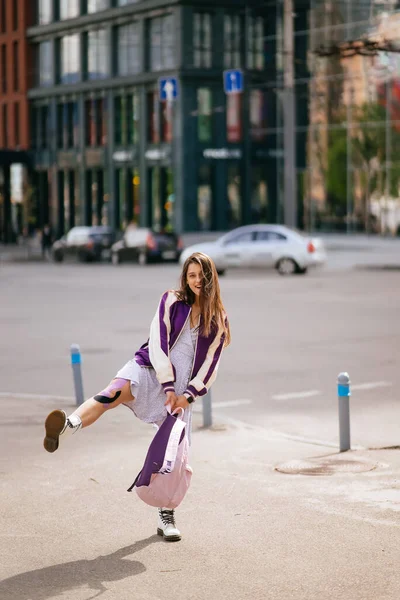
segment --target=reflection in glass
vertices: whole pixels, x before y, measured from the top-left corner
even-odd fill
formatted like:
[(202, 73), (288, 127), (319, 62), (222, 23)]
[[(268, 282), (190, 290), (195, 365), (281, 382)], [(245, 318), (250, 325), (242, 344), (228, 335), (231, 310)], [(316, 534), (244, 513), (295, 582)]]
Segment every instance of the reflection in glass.
[(60, 20), (62, 20), (76, 17), (80, 15), (80, 0), (60, 0)]
[(212, 139), (212, 94), (210, 88), (199, 88), (197, 91), (197, 100), (198, 122), (198, 140), (201, 142), (210, 142)]
[(39, 44), (39, 84), (41, 87), (45, 87), (53, 85), (53, 64), (52, 41), (46, 41)]
[(51, 23), (53, 19), (52, 0), (39, 0), (38, 9), (38, 23), (42, 25), (42, 24), (46, 24)]
[(152, 217), (152, 228), (156, 231), (160, 231), (161, 227), (161, 218), (160, 195), (160, 167), (155, 167), (151, 169), (151, 195)]
[(167, 16), (150, 20), (150, 66), (152, 71), (158, 71), (164, 69), (173, 68), (175, 65), (175, 36), (173, 28), (174, 23), (172, 14)]
[(251, 217), (252, 223), (268, 223), (268, 189), (265, 174), (265, 169), (260, 166), (252, 166), (252, 176), (251, 183), (252, 181), (251, 196)]
[(90, 31), (88, 34), (88, 58), (87, 62), (88, 66), (88, 79), (91, 80), (106, 78), (109, 74), (109, 58), (108, 35), (105, 29), (94, 31)]
[(212, 24), (211, 14), (207, 13), (194, 13), (193, 32), (194, 41), (193, 39), (194, 55), (194, 66), (197, 67), (210, 68), (212, 65), (212, 50), (211, 46), (212, 32), (211, 30)]
[(231, 164), (228, 168), (228, 184), (227, 188), (228, 202), (228, 212), (227, 219), (229, 228), (238, 227), (241, 223), (242, 214), (241, 201), (241, 181), (239, 165)]
[(199, 168), (198, 175), (197, 198), (197, 210), (199, 230), (204, 231), (209, 231), (212, 227), (212, 167), (209, 165), (203, 165)]
[(250, 134), (253, 141), (260, 141), (265, 140), (267, 128), (267, 114), (266, 95), (262, 90), (252, 89), (250, 92)]
[(241, 94), (230, 94), (226, 96), (227, 108), (226, 116), (227, 120), (227, 141), (231, 143), (239, 143), (242, 139), (242, 99)]
[(137, 92), (133, 92), (122, 96), (118, 96), (114, 98), (115, 122), (115, 145), (134, 145), (138, 143), (139, 139), (139, 98)]
[(264, 69), (265, 64), (264, 51), (264, 22), (262, 17), (249, 16), (247, 20), (247, 67), (250, 69), (255, 69), (260, 70)]
[(66, 36), (61, 39), (61, 60), (60, 79), (62, 84), (69, 84), (76, 83), (81, 80), (80, 63), (80, 38), (79, 34), (75, 34)]
[(173, 172), (171, 168), (166, 168), (164, 172), (165, 182), (165, 187), (163, 197), (163, 225), (166, 231), (174, 231), (174, 212), (175, 206), (174, 183)]
[(152, 91), (147, 94), (147, 103), (148, 125), (148, 141), (155, 144), (159, 143), (160, 139), (160, 124), (159, 105), (159, 101), (158, 92)]
[(87, 12), (90, 13), (94, 13), (109, 8), (110, 4), (110, 0), (87, 0)]
[(136, 21), (127, 25), (121, 26), (118, 29), (118, 74), (123, 76), (138, 73), (141, 71), (140, 40), (139, 24)]
[(239, 15), (230, 15), (228, 14), (224, 16), (224, 64), (225, 68), (239, 68), (241, 65), (241, 20)]

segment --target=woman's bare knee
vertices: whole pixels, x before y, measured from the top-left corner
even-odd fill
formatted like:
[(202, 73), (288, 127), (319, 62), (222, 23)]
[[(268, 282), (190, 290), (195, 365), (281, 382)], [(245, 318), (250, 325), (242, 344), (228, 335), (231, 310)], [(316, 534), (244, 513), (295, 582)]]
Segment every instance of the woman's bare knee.
[(103, 405), (106, 409), (115, 407), (125, 402), (133, 400), (133, 397), (130, 390), (130, 381), (122, 378), (114, 378), (106, 388), (94, 397), (96, 401)]

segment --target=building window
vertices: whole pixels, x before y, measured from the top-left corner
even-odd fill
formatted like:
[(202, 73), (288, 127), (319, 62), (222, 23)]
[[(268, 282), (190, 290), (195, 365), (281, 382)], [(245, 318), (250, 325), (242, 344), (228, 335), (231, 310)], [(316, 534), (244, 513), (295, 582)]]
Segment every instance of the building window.
[(241, 65), (241, 19), (239, 15), (224, 15), (224, 64), (225, 68), (239, 68)]
[(60, 0), (60, 20), (68, 19), (78, 17), (80, 14), (80, 0)]
[(7, 0), (0, 0), (0, 29), (1, 33), (5, 33), (6, 31), (6, 24), (7, 26), (6, 19), (7, 19), (6, 14), (6, 6)]
[(1, 47), (1, 88), (3, 93), (7, 93), (7, 47), (4, 43)]
[(52, 7), (53, 1), (51, 0), (39, 0), (38, 9), (38, 24), (47, 24), (52, 22), (53, 18), (53, 11)]
[(57, 147), (60, 149), (68, 149), (77, 148), (79, 145), (79, 106), (77, 101), (70, 101), (57, 106)]
[(107, 118), (106, 103), (103, 98), (92, 98), (85, 101), (85, 142), (86, 146), (104, 146), (107, 142)]
[(161, 141), (168, 143), (172, 142), (173, 134), (173, 103), (165, 101), (160, 103), (161, 115)]
[(206, 88), (199, 88), (197, 91), (197, 102), (198, 124), (198, 140), (201, 142), (210, 142), (212, 139), (212, 94), (210, 89)]
[(264, 23), (262, 17), (249, 17), (247, 20), (247, 68), (252, 69), (263, 70), (265, 65), (264, 56)]
[(136, 92), (122, 96), (115, 97), (114, 101), (115, 111), (115, 144), (124, 146), (129, 145), (137, 145), (139, 138), (139, 100), (138, 95)]
[(199, 230), (204, 231), (209, 231), (212, 227), (212, 215), (213, 209), (212, 205), (213, 193), (213, 172), (214, 168), (210, 165), (203, 165), (199, 167), (198, 173), (197, 194), (197, 213)]
[(235, 164), (228, 165), (228, 185), (227, 189), (228, 199), (228, 224), (229, 228), (233, 228), (238, 227), (241, 223), (242, 216), (241, 205), (241, 181), (239, 165)]
[(250, 92), (250, 131), (251, 139), (256, 142), (264, 140), (266, 136), (267, 128), (267, 116), (266, 95), (262, 90), (252, 89)]
[(16, 31), (18, 30), (18, 23), (19, 19), (18, 10), (18, 4), (19, 0), (13, 0), (13, 30)]
[(110, 0), (87, 0), (87, 13), (93, 13), (101, 11), (106, 9), (109, 8), (110, 4)]
[(157, 144), (160, 142), (160, 120), (159, 103), (158, 92), (152, 91), (147, 94), (147, 106), (148, 128), (148, 140), (150, 143)]
[(38, 106), (34, 106), (31, 113), (31, 126), (32, 146), (37, 149), (45, 149), (48, 147), (49, 133), (49, 107), (46, 105)]
[(242, 108), (242, 94), (230, 94), (226, 96), (227, 108), (226, 114), (227, 118), (227, 141), (230, 143), (238, 143), (242, 141), (242, 116), (241, 112)]
[(19, 89), (19, 52), (18, 41), (14, 41), (13, 44), (13, 85), (14, 91), (18, 91)]
[(265, 170), (263, 166), (252, 166), (251, 173), (251, 205), (252, 223), (268, 223), (268, 191), (267, 182), (265, 174)]
[(18, 147), (20, 144), (20, 116), (19, 103), (15, 101), (14, 106), (14, 123), (15, 141), (15, 145)]
[(48, 41), (39, 44), (39, 86), (44, 87), (51, 86), (53, 83), (53, 61), (52, 46), (52, 42)]
[(212, 65), (212, 21), (211, 14), (207, 13), (195, 13), (194, 16), (193, 30), (194, 44), (194, 66), (201, 68), (210, 68)]
[(117, 59), (118, 63), (118, 75), (124, 76), (141, 72), (140, 41), (139, 24), (135, 22), (124, 26), (119, 26), (117, 35), (118, 55)]
[(61, 38), (61, 60), (60, 79), (62, 84), (72, 84), (81, 80), (80, 63), (80, 37), (78, 33)]
[(94, 31), (90, 31), (87, 35), (87, 61), (88, 71), (87, 75), (89, 80), (102, 79), (109, 76), (109, 60), (108, 62), (109, 53), (108, 34), (105, 29)]
[(172, 69), (175, 65), (175, 56), (174, 47), (175, 34), (173, 28), (174, 24), (173, 15), (167, 15), (169, 16), (152, 19), (149, 26), (150, 46), (150, 67), (152, 71), (157, 71), (165, 69)]
[(3, 146), (4, 148), (8, 148), (8, 141), (9, 143), (8, 136), (8, 108), (6, 104), (3, 104), (2, 109), (3, 132)]

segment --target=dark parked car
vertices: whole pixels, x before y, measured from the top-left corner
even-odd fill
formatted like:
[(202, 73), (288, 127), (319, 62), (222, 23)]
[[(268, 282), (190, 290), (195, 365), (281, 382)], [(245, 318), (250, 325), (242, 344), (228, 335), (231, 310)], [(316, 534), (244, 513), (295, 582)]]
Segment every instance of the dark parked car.
[(111, 259), (114, 264), (133, 261), (143, 265), (150, 263), (148, 262), (167, 261), (178, 262), (183, 248), (182, 240), (175, 233), (165, 232), (166, 231), (157, 232), (147, 228), (128, 228), (124, 234), (123, 239), (112, 245), (111, 252)]
[(88, 262), (104, 260), (110, 260), (111, 256), (111, 247), (115, 240), (115, 234), (111, 228), (103, 226), (84, 227), (84, 226), (73, 227), (65, 236), (53, 243), (52, 250), (52, 254), (55, 261), (60, 262), (67, 258), (72, 258), (77, 259), (82, 262)]

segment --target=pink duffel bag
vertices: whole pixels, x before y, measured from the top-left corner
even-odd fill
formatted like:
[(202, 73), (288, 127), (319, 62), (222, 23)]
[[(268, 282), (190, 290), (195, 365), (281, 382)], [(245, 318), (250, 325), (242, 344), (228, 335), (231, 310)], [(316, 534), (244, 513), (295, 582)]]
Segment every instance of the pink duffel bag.
[(168, 415), (156, 433), (149, 447), (143, 467), (132, 485), (128, 490), (130, 492), (134, 489), (141, 500), (150, 506), (174, 509), (181, 504), (189, 488), (193, 471), (188, 462), (189, 443), (186, 433), (186, 425), (182, 419), (184, 409), (177, 409), (181, 414), (171, 413), (168, 409)]

